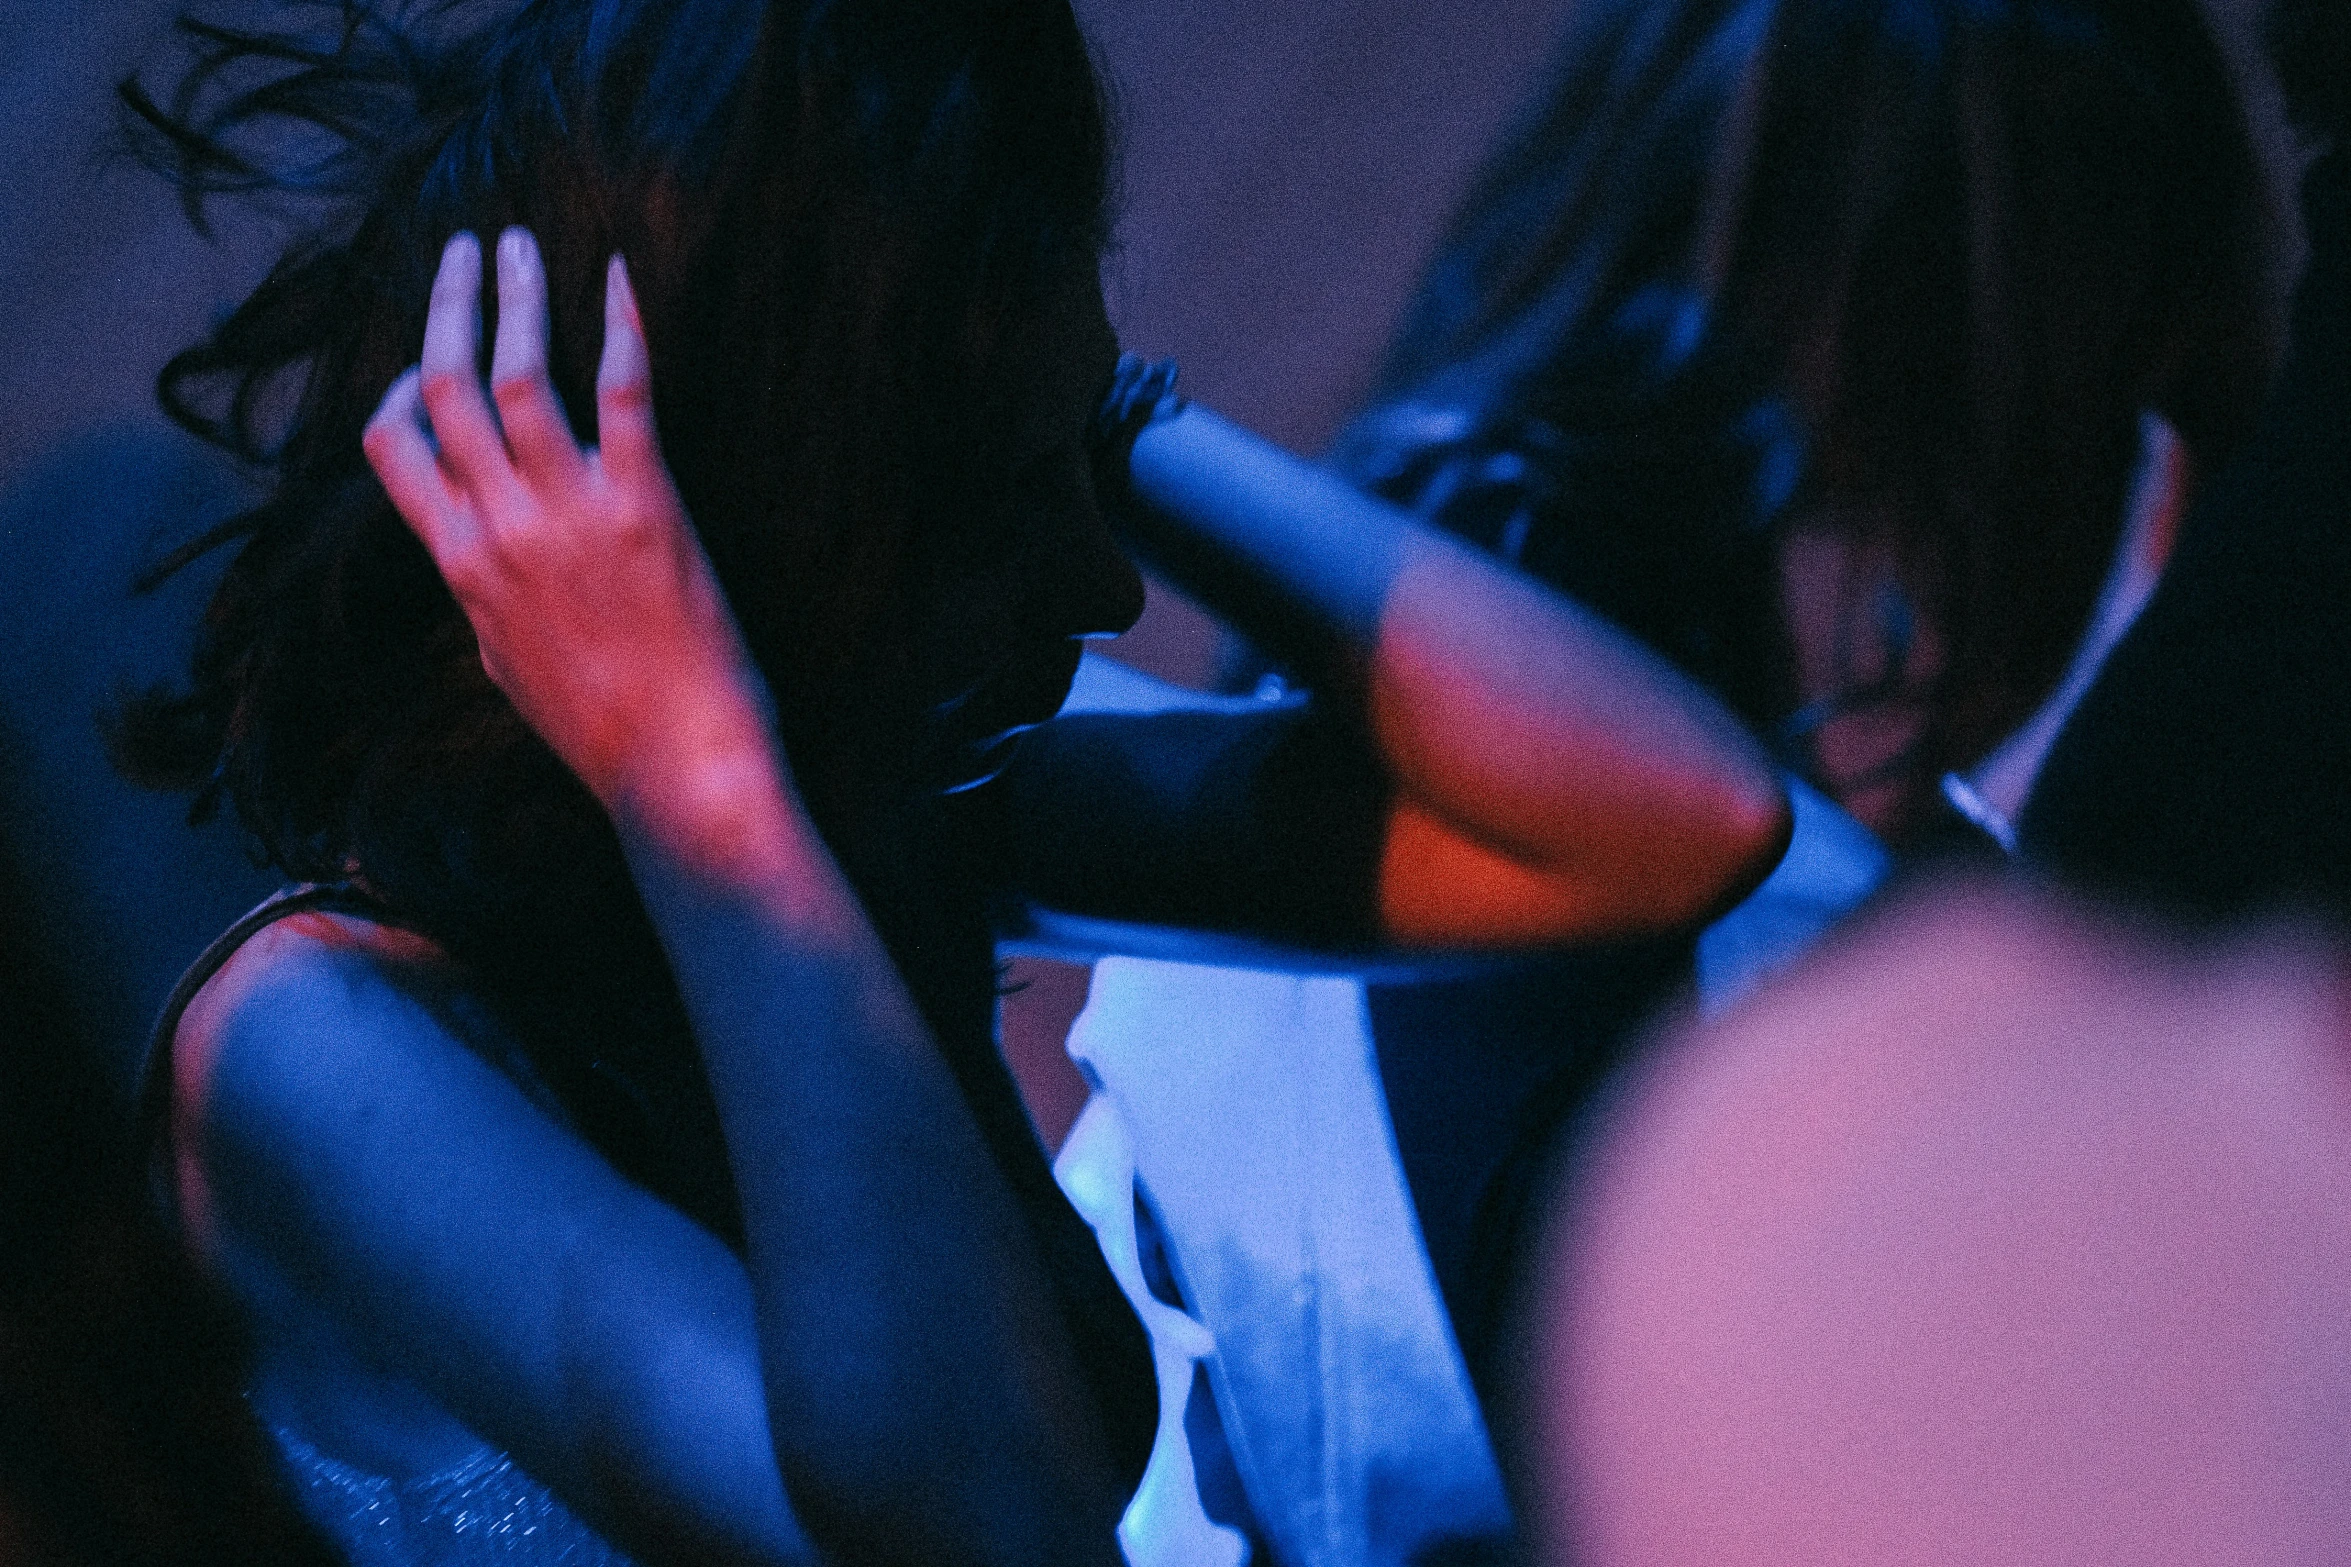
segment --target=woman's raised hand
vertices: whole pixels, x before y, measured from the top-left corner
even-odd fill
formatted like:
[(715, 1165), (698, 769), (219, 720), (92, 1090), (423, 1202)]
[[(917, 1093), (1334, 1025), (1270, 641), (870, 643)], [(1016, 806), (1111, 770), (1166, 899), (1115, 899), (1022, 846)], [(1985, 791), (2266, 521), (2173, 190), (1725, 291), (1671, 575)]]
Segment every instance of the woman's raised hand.
[(652, 411), (649, 353), (624, 262), (610, 262), (597, 398), (600, 447), (584, 450), (575, 442), (549, 378), (547, 285), (539, 250), (527, 230), (508, 229), (498, 244), (499, 315), (488, 397), (478, 372), (483, 256), (474, 236), (460, 233), (446, 248), (432, 294), (421, 363), (395, 382), (365, 432), (364, 449), (396, 507), (425, 545), (475, 631), (487, 674), (605, 806), (662, 816), (727, 780), (778, 767), (768, 729), (765, 693), (659, 452)]

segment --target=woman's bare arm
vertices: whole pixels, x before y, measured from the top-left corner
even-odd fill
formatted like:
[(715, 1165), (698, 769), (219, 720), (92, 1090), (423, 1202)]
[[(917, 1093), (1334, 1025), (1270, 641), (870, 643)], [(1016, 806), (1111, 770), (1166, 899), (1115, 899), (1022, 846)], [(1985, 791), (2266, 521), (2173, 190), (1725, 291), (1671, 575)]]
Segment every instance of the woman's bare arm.
[(649, 362), (624, 273), (615, 262), (599, 391), (601, 451), (577, 448), (546, 377), (544, 280), (528, 237), (511, 233), (500, 247), (501, 308), (490, 411), (476, 375), (481, 257), (469, 237), (453, 244), (436, 287), (422, 367), (395, 387), (368, 433), (368, 455), (468, 614), (492, 678), (611, 813), (680, 984), (717, 1100), (744, 1216), (769, 1429), (790, 1502), (827, 1554), (862, 1562), (1114, 1563), (1119, 1496), (1105, 1441), (1027, 1231), (921, 1015), (799, 800), (767, 722), (764, 693), (661, 461), (651, 417)]
[[(1252, 633), (1317, 664), (1317, 702), (1357, 703), (1366, 740), (1389, 781), (1373, 878), (1379, 936), (1405, 947), (1537, 946), (1672, 929), (1727, 906), (1764, 877), (1784, 848), (1790, 815), (1774, 770), (1756, 742), (1716, 701), (1624, 634), (1533, 579), (1194, 406), (1145, 426), (1132, 447), (1130, 527), (1153, 561)], [(1021, 810), (1053, 819), (1078, 808), (1119, 739), (1116, 725), (1098, 725), (1083, 746), (1039, 745), (1020, 765)], [(1038, 842), (1053, 857), (1083, 858), (1090, 846), (1069, 834)], [(1040, 882), (1087, 884), (1081, 866), (1037, 867)], [(1139, 745), (1152, 742), (1148, 720), (1130, 731)]]
[[(613, 1542), (645, 1562), (814, 1567), (817, 1553), (795, 1518), (772, 1453), (752, 1286), (741, 1262), (718, 1239), (626, 1180), (582, 1140), (547, 1117), (454, 1030), (446, 998), (463, 977), (426, 942), (362, 921), (313, 912), (263, 928), (199, 993), (181, 1020), (171, 1057), (178, 1206), (192, 1249), (253, 1313), (265, 1353), (288, 1341), (313, 1362), (322, 1320), (372, 1373), (415, 1388), (556, 1492)], [(336, 1382), (324, 1396), (369, 1405), (371, 1393)], [(341, 1355), (301, 1374), (340, 1376)]]

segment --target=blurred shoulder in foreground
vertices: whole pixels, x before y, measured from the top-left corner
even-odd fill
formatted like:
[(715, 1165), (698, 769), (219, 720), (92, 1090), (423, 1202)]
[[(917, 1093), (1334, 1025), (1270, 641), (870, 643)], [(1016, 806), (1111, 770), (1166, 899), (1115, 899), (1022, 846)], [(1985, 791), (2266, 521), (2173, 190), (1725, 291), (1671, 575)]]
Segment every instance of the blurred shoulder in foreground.
[(1666, 1047), (1628, 1088), (1560, 1193), (1530, 1314), (1526, 1486), (1546, 1560), (1606, 1567), (1659, 1564), (2316, 1562), (2336, 1559), (2351, 1530), (2351, 1099), (2342, 953), (2314, 932), (2279, 925), (2191, 947), (2026, 895), (1962, 887), (1888, 912), (1778, 988)]

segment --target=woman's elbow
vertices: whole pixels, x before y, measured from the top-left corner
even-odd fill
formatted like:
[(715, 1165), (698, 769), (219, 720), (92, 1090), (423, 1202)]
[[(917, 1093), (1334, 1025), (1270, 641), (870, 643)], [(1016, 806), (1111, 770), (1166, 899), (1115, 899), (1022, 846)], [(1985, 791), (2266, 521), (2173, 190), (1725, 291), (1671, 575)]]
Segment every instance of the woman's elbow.
[(1759, 766), (1712, 780), (1704, 788), (1659, 796), (1659, 807), (1636, 832), (1616, 841), (1608, 864), (1585, 872), (1612, 886), (1613, 894), (1593, 900), (1613, 908), (1611, 923), (1620, 934), (1656, 934), (1702, 927), (1745, 899), (1773, 872), (1786, 852), (1793, 832), (1792, 805), (1776, 772)]
[(1791, 844), (1794, 822), (1792, 802), (1777, 772), (1757, 768), (1725, 786), (1713, 819), (1712, 888), (1693, 918), (1703, 921), (1717, 917), (1748, 897), (1778, 866)]
[(1610, 812), (1602, 823), (1584, 816), (1550, 855), (1507, 850), (1483, 842), (1432, 813), (1402, 802), (1390, 817), (1379, 876), (1380, 917), (1386, 938), (1403, 947), (1519, 949), (1574, 945), (1685, 930), (1704, 923), (1739, 902), (1770, 873), (1786, 850), (1792, 828), (1792, 807), (1775, 773), (1760, 768), (1703, 789), (1655, 793), (1635, 808)]
[(1715, 713), (1700, 743), (1656, 746), (1622, 766), (1607, 802), (1582, 814), (1583, 844), (1563, 847), (1558, 864), (1574, 866), (1600, 890), (1586, 895), (1611, 911), (1611, 921), (1622, 934), (1658, 934), (1703, 926), (1743, 901), (1771, 874), (1787, 851), (1793, 832), (1793, 808), (1781, 774), (1762, 747), (1726, 714)]

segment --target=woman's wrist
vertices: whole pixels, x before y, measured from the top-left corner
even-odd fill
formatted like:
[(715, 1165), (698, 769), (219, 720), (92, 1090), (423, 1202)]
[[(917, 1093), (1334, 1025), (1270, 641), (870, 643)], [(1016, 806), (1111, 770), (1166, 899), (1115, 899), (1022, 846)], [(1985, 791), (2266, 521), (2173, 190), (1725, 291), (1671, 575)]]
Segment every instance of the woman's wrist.
[(741, 714), (690, 716), (658, 741), (632, 747), (606, 787), (597, 791), (624, 835), (640, 839), (699, 882), (744, 884), (768, 878), (787, 868), (804, 817), (780, 752), (762, 716)]
[(1417, 524), (1391, 505), (1200, 407), (1194, 405), (1151, 422), (1135, 435), (1128, 460), (1133, 504), (1121, 517), (1130, 539), (1148, 560), (1256, 639), (1278, 647), (1303, 637), (1317, 645), (1333, 635), (1367, 648)]

